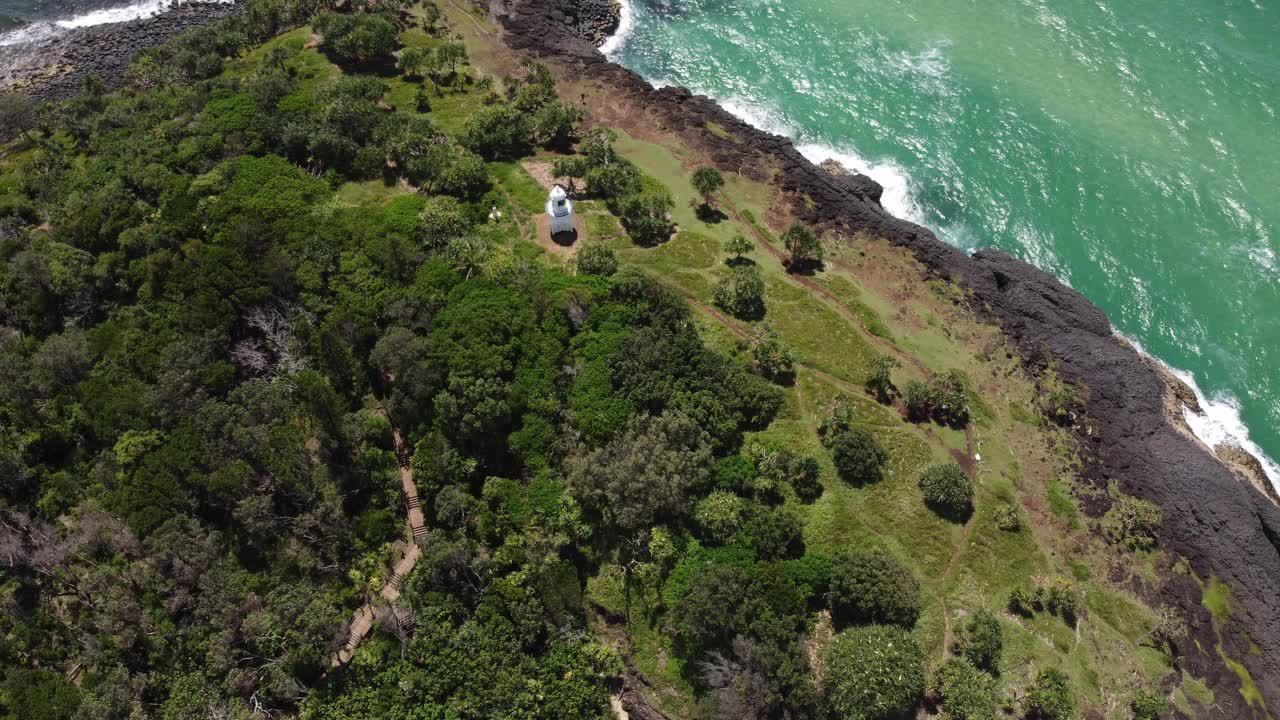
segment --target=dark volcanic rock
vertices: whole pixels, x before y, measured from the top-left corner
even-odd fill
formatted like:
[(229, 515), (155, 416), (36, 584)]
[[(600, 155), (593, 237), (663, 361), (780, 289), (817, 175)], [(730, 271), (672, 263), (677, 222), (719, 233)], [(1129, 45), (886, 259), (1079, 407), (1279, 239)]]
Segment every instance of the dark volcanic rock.
[[(677, 87), (655, 89), (636, 74), (608, 61), (561, 19), (575, 14), (576, 0), (521, 0), (499, 13), (511, 47), (557, 61), (572, 74), (601, 81), (647, 110), (657, 124), (703, 147), (720, 167), (766, 180), (770, 168), (780, 168), (779, 183), (796, 198), (793, 211), (805, 222), (821, 228), (868, 232), (910, 249), (931, 272), (954, 281), (970, 291), (975, 308), (997, 319), (1034, 371), (1054, 357), (1064, 377), (1089, 387), (1087, 411), (1094, 431), (1079, 438), (1088, 462), (1084, 476), (1101, 487), (1114, 480), (1124, 492), (1156, 502), (1163, 510), (1161, 541), (1165, 548), (1186, 558), (1199, 578), (1219, 577), (1231, 587), (1232, 622), (1217, 630), (1201, 603), (1200, 587), (1192, 578), (1176, 575), (1159, 590), (1157, 601), (1177, 606), (1192, 625), (1192, 637), (1181, 650), (1183, 668), (1208, 681), (1225, 718), (1254, 716), (1240, 694), (1240, 680), (1221, 663), (1216, 646), (1246, 667), (1270, 708), (1280, 708), (1280, 510), (1254, 487), (1243, 481), (1196, 441), (1171, 425), (1165, 413), (1165, 382), (1131, 347), (1116, 337), (1105, 314), (1085, 298), (1042, 271), (999, 250), (984, 250), (970, 256), (938, 240), (930, 230), (894, 217), (880, 205), (881, 187), (869, 177), (832, 175), (811, 164), (787, 139), (750, 127), (708, 99)], [(728, 131), (722, 134), (706, 131), (711, 121)]]
[(240, 12), (243, 6), (239, 3), (191, 3), (152, 17), (125, 22), (92, 26), (73, 30), (38, 43), (0, 47), (0, 91), (22, 90), (39, 99), (56, 100), (72, 97), (80, 92), (84, 77), (96, 73), (110, 90), (122, 85), (126, 67), (136, 50), (156, 45), (188, 29), (204, 25)]

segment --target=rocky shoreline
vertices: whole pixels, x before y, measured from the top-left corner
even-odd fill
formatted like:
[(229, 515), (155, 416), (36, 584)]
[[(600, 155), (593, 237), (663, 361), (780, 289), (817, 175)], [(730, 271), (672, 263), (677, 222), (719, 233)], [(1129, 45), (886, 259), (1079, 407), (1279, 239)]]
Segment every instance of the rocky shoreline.
[(118, 88), (123, 82), (125, 69), (136, 50), (160, 44), (171, 37), (194, 27), (202, 26), (238, 13), (243, 9), (240, 3), (187, 3), (156, 16), (119, 23), (104, 24), (71, 30), (55, 37), (29, 44), (0, 47), (0, 92), (22, 91), (42, 100), (62, 100), (80, 93), (84, 78), (89, 75), (98, 75), (109, 89)]
[[(1163, 586), (1137, 588), (1155, 602), (1175, 606), (1191, 625), (1191, 637), (1179, 647), (1179, 667), (1204, 680), (1215, 692), (1215, 706), (1226, 718), (1247, 718), (1266, 714), (1244, 702), (1241, 677), (1224, 666), (1220, 652), (1243, 664), (1268, 707), (1280, 708), (1280, 509), (1251, 482), (1244, 481), (1200, 442), (1177, 427), (1167, 413), (1167, 386), (1160, 373), (1114, 332), (1105, 314), (1088, 300), (1044, 272), (999, 250), (983, 250), (971, 256), (939, 240), (930, 230), (890, 215), (880, 204), (882, 187), (863, 175), (832, 175), (806, 160), (788, 139), (751, 127), (710, 100), (679, 87), (654, 88), (636, 73), (609, 62), (595, 48), (596, 40), (566, 20), (602, 0), (517, 0), (495, 9), (510, 47), (553, 61), (564, 71), (605, 84), (614, 94), (648, 113), (655, 124), (706, 152), (721, 168), (768, 180), (770, 169), (780, 170), (775, 181), (794, 198), (793, 212), (810, 225), (851, 235), (862, 230), (909, 249), (931, 272), (956, 282), (970, 293), (973, 308), (997, 320), (1033, 372), (1055, 359), (1063, 376), (1087, 387), (1089, 428), (1078, 431), (1085, 462), (1084, 478), (1100, 489), (1113, 482), (1123, 491), (1155, 502), (1163, 509), (1161, 540), (1164, 548), (1186, 559), (1196, 576), (1169, 571)], [(1216, 576), (1231, 587), (1231, 621), (1217, 624), (1203, 605), (1201, 582)], [(1103, 494), (1089, 506), (1096, 513), (1107, 510)], [(724, 130), (713, 134), (708, 123)]]

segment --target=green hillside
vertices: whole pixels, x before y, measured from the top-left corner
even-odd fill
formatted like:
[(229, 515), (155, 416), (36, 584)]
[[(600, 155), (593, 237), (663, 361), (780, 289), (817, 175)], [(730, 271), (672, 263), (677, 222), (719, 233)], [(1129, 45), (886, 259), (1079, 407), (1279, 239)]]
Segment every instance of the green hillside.
[[(1194, 715), (1214, 701), (1199, 680), (1173, 670), (1179, 620), (1135, 594), (1178, 564), (1150, 542), (1151, 507), (1127, 500), (1101, 521), (1083, 513), (1071, 427), (1082, 392), (1049, 373), (1028, 378), (997, 329), (976, 318), (957, 289), (927, 276), (911, 257), (875, 237), (818, 237), (791, 221), (777, 189), (728, 172), (695, 191), (700, 156), (670, 135), (612, 122), (608, 96), (510, 54), (480, 13), (453, 3), (314, 17), (262, 0), (239, 18), (182, 36), (137, 58), (125, 89), (109, 93), (90, 83), (82, 97), (43, 111), (0, 157), (0, 473), (1, 567), (0, 718), (605, 718), (622, 688), (671, 717), (896, 717), (926, 709), (957, 718), (1155, 717), (1173, 707)], [(555, 178), (573, 186), (580, 231), (572, 241), (548, 236), (542, 202)], [(1218, 592), (1214, 613), (1228, 622), (1231, 599)], [(405, 524), (420, 509), (427, 529), (415, 537)]]

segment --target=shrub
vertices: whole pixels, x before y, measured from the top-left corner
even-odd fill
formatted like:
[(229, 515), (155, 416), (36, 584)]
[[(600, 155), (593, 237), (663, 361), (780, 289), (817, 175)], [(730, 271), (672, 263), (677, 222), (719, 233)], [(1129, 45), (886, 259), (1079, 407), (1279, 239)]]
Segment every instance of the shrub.
[(787, 265), (790, 270), (802, 270), (811, 265), (821, 265), (823, 261), (823, 248), (821, 242), (813, 232), (800, 223), (793, 223), (782, 235), (783, 244), (788, 254)]
[(797, 456), (789, 467), (789, 480), (798, 498), (805, 502), (812, 502), (821, 496), (823, 489), (820, 479), (820, 467), (817, 459), (811, 456)]
[(973, 494), (972, 482), (960, 466), (954, 463), (932, 465), (923, 472), (918, 482), (923, 493), (925, 502), (938, 514), (953, 519), (965, 517), (971, 510)]
[(1106, 533), (1110, 539), (1133, 550), (1150, 550), (1156, 546), (1156, 534), (1162, 520), (1162, 514), (1159, 507), (1148, 501), (1128, 496), (1121, 496), (1112, 506), (1104, 518), (1103, 525)]
[(774, 381), (791, 377), (794, 373), (794, 354), (779, 338), (776, 333), (769, 332), (764, 334), (756, 339), (752, 347), (752, 363), (755, 370), (762, 375)]
[(737, 543), (755, 550), (757, 556), (763, 560), (774, 560), (797, 556), (803, 553), (802, 524), (798, 516), (788, 509), (757, 506), (748, 516), (736, 538)]
[(1034, 601), (1030, 593), (1024, 588), (1015, 588), (1010, 595), (1008, 606), (1010, 612), (1028, 618), (1033, 617), (1035, 610), (1035, 606)]
[(1165, 698), (1157, 692), (1144, 689), (1137, 691), (1129, 705), (1133, 720), (1158, 720), (1164, 712), (1167, 706)]
[(784, 561), (783, 566), (784, 572), (794, 585), (802, 590), (808, 600), (825, 597), (829, 591), (832, 568), (832, 561), (830, 557), (823, 555), (811, 553), (807, 553), (800, 558)]
[(694, 513), (694, 518), (703, 536), (719, 544), (727, 544), (740, 529), (745, 508), (745, 500), (729, 492), (718, 490), (711, 493), (697, 503)]
[(883, 402), (891, 398), (895, 389), (891, 377), (892, 370), (901, 367), (901, 363), (896, 358), (886, 355), (881, 355), (873, 359), (871, 363), (871, 372), (865, 382), (866, 390), (874, 395)]
[(833, 461), (840, 478), (851, 484), (858, 485), (877, 482), (883, 478), (883, 467), (887, 460), (887, 454), (870, 431), (858, 429), (843, 432), (835, 436), (830, 445)]
[(579, 252), (577, 256), (577, 268), (579, 273), (591, 275), (610, 276), (618, 270), (618, 261), (617, 256), (613, 249), (602, 243), (595, 242), (586, 244)]
[(1063, 618), (1069, 624), (1074, 626), (1079, 608), (1079, 597), (1073, 585), (1067, 580), (1059, 579), (1047, 590), (1047, 599), (1044, 604), (1048, 611)]
[(933, 374), (925, 384), (915, 380), (908, 384), (905, 399), (910, 416), (917, 420), (933, 419), (939, 422), (956, 425), (963, 425), (969, 421), (968, 392), (968, 379), (961, 370), (952, 370), (943, 374)]
[(764, 292), (764, 281), (759, 268), (753, 265), (739, 265), (732, 268), (729, 274), (718, 281), (713, 289), (713, 297), (715, 304), (739, 319), (753, 320), (762, 317), (765, 311), (763, 298)]
[(901, 627), (873, 625), (846, 630), (835, 636), (825, 655), (826, 678), (824, 690), (829, 704), (836, 716), (848, 720), (887, 720), (908, 715), (917, 705), (924, 690), (924, 654), (909, 632)]
[(994, 720), (997, 713), (997, 701), (995, 684), (991, 676), (981, 671), (965, 657), (954, 657), (947, 660), (938, 670), (931, 684), (930, 693), (941, 706), (945, 716), (957, 720)]
[(398, 30), (390, 20), (378, 14), (344, 14), (326, 13), (314, 19), (313, 26), (324, 38), (323, 47), (340, 62), (365, 62), (390, 55), (395, 48), (398, 40)]
[[(667, 240), (671, 233), (671, 225), (668, 214), (675, 205), (670, 194), (666, 189), (651, 189), (628, 195), (621, 198), (618, 204), (618, 215), (624, 227), (634, 242), (643, 245), (653, 245)], [(589, 175), (588, 182), (592, 182)]]
[(530, 120), (528, 115), (507, 104), (500, 104), (478, 109), (467, 121), (460, 136), (459, 141), (463, 146), (487, 159), (516, 158), (528, 151), (530, 139)]
[(911, 627), (921, 612), (920, 584), (911, 571), (891, 556), (881, 551), (852, 551), (837, 556), (833, 559), (828, 603), (834, 618), (841, 625), (852, 623), (886, 623)]
[(997, 511), (995, 518), (995, 522), (998, 529), (1005, 532), (1017, 532), (1021, 530), (1022, 525), (1021, 516), (1017, 508), (1012, 505), (1009, 505)]
[(999, 669), (999, 662), (1003, 646), (1003, 632), (998, 618), (988, 610), (982, 609), (972, 615), (962, 629), (956, 642), (956, 651), (979, 669), (996, 674)]
[(1068, 677), (1059, 670), (1051, 668), (1040, 671), (1032, 687), (1028, 689), (1024, 706), (1025, 715), (1031, 720), (1068, 720), (1075, 716), (1075, 705), (1070, 690)]
[(419, 213), (415, 236), (423, 246), (433, 249), (441, 249), (451, 240), (461, 237), (467, 233), (471, 225), (461, 204), (455, 198), (443, 196), (433, 196), (427, 199)]

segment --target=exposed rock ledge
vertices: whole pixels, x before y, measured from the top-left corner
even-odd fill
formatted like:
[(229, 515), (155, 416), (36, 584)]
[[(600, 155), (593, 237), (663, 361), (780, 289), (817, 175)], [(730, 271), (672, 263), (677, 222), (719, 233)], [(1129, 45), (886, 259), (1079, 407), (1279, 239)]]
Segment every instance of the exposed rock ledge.
[[(1166, 382), (1129, 345), (1116, 337), (1105, 314), (1084, 297), (1038, 269), (999, 250), (982, 250), (971, 256), (938, 240), (929, 229), (892, 217), (880, 204), (882, 187), (864, 175), (831, 175), (804, 159), (789, 140), (752, 128), (708, 99), (678, 87), (655, 89), (635, 73), (610, 63), (594, 49), (594, 42), (555, 17), (576, 16), (580, 0), (514, 0), (498, 14), (510, 46), (555, 61), (567, 72), (605, 84), (635, 108), (643, 108), (656, 124), (707, 152), (720, 168), (767, 180), (769, 167), (778, 169), (777, 182), (796, 199), (793, 212), (811, 225), (845, 232), (868, 231), (910, 249), (931, 272), (959, 283), (971, 293), (974, 307), (996, 319), (1035, 371), (1055, 357), (1064, 376), (1090, 387), (1087, 411), (1096, 431), (1079, 439), (1087, 459), (1086, 478), (1101, 487), (1114, 480), (1124, 492), (1151, 500), (1163, 509), (1161, 540), (1165, 548), (1186, 558), (1199, 578), (1219, 577), (1232, 588), (1232, 621), (1218, 631), (1201, 602), (1200, 586), (1189, 576), (1172, 574), (1153, 600), (1176, 606), (1192, 625), (1192, 641), (1182, 646), (1180, 665), (1215, 689), (1215, 707), (1225, 718), (1247, 718), (1256, 715), (1240, 695), (1240, 679), (1222, 665), (1216, 647), (1246, 667), (1269, 708), (1280, 708), (1280, 509), (1251, 483), (1239, 482), (1235, 473), (1199, 442), (1178, 429), (1166, 412)], [(728, 132), (710, 133), (707, 123), (714, 123)]]

